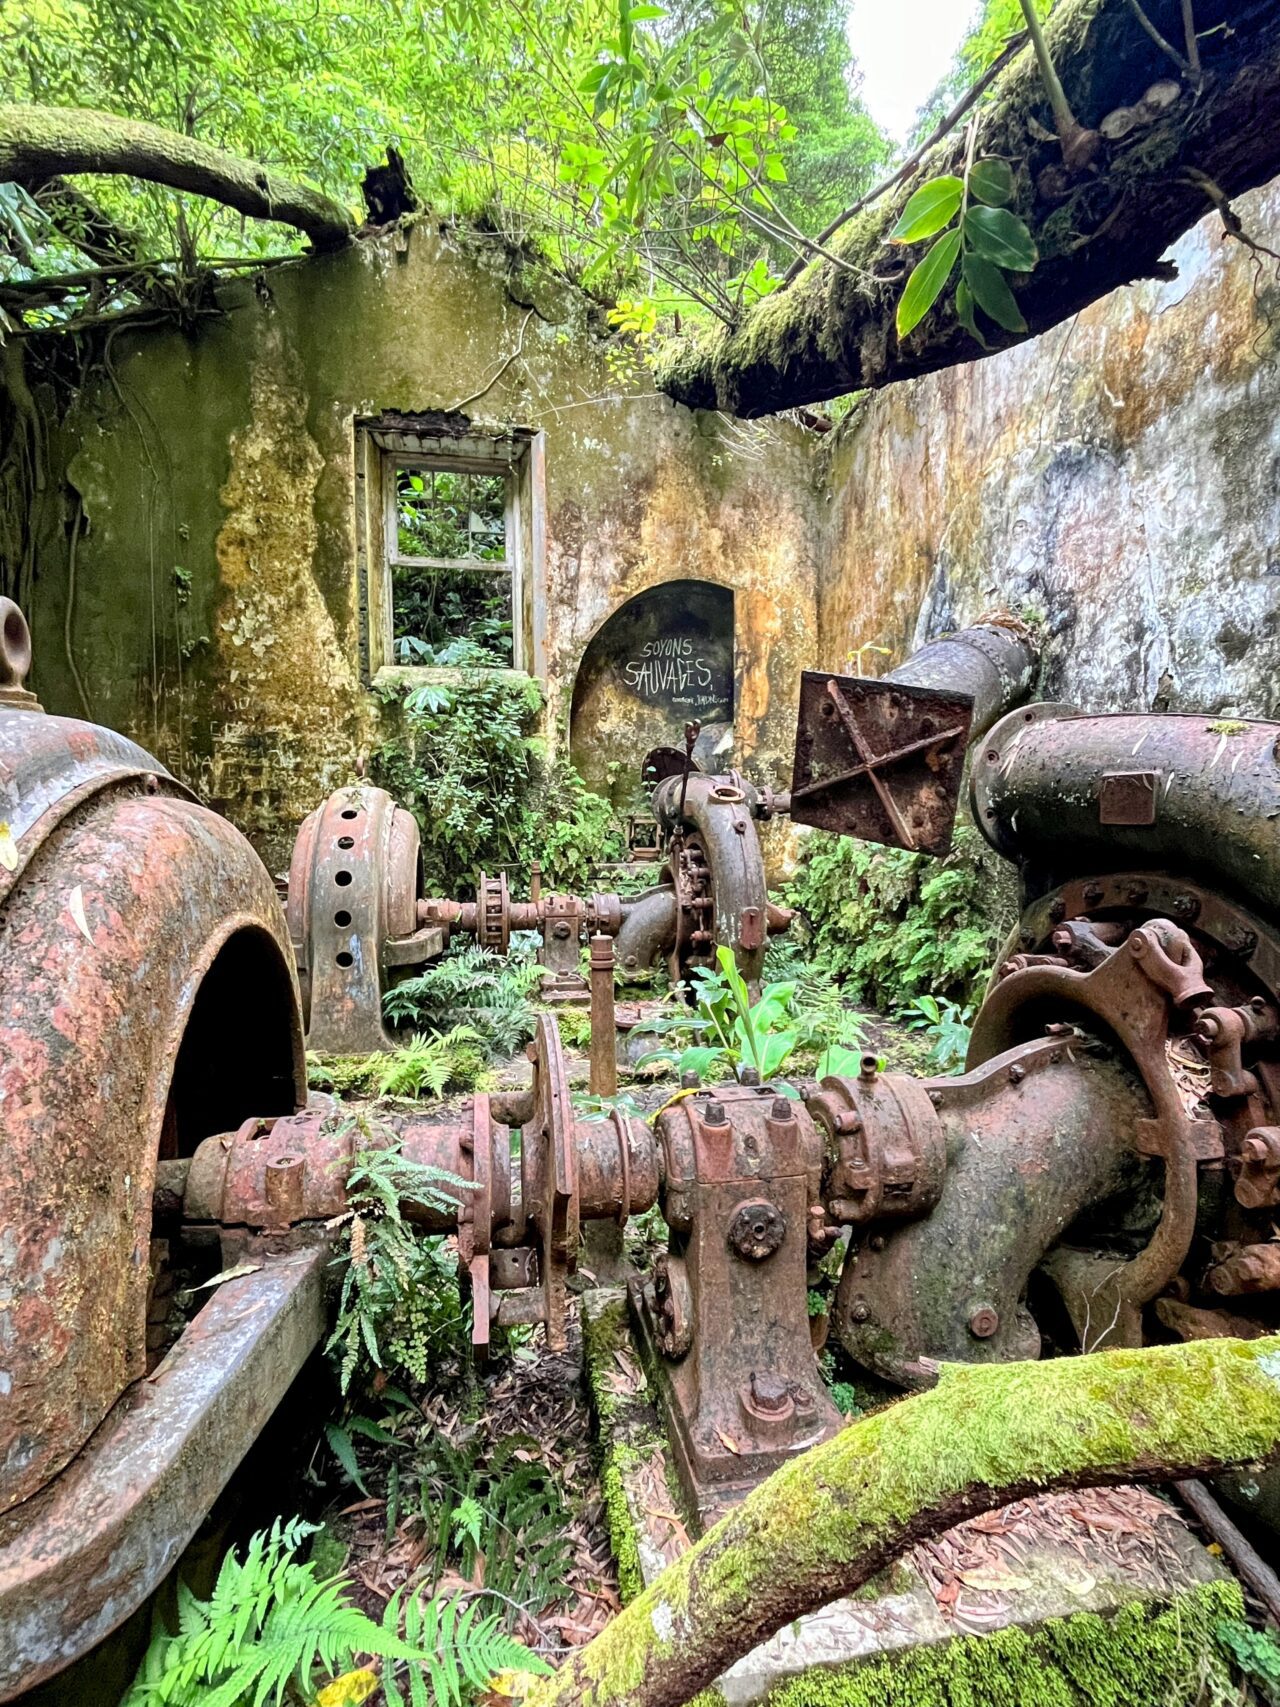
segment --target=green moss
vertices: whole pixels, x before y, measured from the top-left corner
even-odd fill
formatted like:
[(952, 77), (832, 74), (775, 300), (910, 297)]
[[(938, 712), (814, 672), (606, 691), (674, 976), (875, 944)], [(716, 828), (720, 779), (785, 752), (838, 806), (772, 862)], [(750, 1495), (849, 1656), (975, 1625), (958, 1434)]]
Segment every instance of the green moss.
[(639, 1549), (637, 1527), (626, 1496), (620, 1449), (606, 1448), (601, 1477), (601, 1482), (611, 1545), (618, 1574), (620, 1596), (625, 1606), (645, 1588)]
[(1213, 722), (1207, 725), (1207, 732), (1218, 735), (1232, 737), (1247, 733), (1248, 725), (1244, 721), (1226, 719)]
[(1211, 1697), (1212, 1684), (1228, 1685), (1228, 1672), (1213, 1635), (1216, 1623), (1243, 1603), (1238, 1584), (1223, 1582), (1185, 1591), (1164, 1607), (1138, 1601), (1108, 1617), (1086, 1612), (1048, 1621), (1031, 1630), (1011, 1628), (828, 1671), (812, 1670), (771, 1693), (767, 1707), (1157, 1707), (1185, 1707)]

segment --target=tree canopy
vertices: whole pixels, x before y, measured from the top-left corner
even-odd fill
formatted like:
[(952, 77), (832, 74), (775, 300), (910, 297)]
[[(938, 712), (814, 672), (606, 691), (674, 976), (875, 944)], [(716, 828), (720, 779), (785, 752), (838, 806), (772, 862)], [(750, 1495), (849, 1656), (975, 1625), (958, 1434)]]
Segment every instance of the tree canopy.
[[(688, 1), (589, 0), (561, 11), (527, 0), (319, 0), (307, 7), (277, 0), (12, 0), (0, 14), (0, 99), (49, 107), (89, 108), (152, 123), (247, 158), (351, 205), (364, 171), (391, 143), (403, 152), (418, 195), (435, 216), (466, 218), (542, 252), (555, 267), (608, 295), (628, 294), (659, 310), (701, 307), (728, 321), (770, 290), (789, 261), (815, 252), (805, 234), (878, 172), (890, 150), (859, 99), (839, 0)], [(277, 253), (297, 246), (296, 234), (245, 222), (243, 213), (129, 178), (39, 182), (38, 176), (0, 191), (9, 280), (162, 256), (182, 259)]]

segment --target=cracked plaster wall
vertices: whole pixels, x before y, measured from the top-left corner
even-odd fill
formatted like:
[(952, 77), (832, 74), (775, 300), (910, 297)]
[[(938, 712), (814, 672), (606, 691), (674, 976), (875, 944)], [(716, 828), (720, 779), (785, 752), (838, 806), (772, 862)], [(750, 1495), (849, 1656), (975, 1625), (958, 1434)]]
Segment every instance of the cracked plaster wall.
[[(883, 644), (900, 656), (925, 637), (964, 624), (995, 604), (1013, 608), (1043, 623), (1043, 692), (1090, 709), (1172, 709), (1280, 717), (1280, 286), (1277, 266), (1226, 237), (1215, 214), (1187, 234), (1172, 252), (1178, 279), (1130, 286), (1027, 345), (869, 397), (827, 448), (830, 548), (822, 556), (818, 617), (823, 667), (834, 667), (862, 645)], [(1248, 232), (1280, 249), (1279, 180), (1238, 203)]]

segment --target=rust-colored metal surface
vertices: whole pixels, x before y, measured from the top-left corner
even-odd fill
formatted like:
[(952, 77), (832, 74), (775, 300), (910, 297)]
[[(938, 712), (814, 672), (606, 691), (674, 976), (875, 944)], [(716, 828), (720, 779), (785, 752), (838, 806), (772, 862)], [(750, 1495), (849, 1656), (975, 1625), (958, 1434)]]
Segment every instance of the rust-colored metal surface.
[(589, 1089), (592, 1095), (606, 1098), (616, 1095), (618, 1087), (614, 986), (614, 946), (612, 937), (598, 932), (590, 938), (591, 1029)]
[[(884, 1216), (857, 1225), (832, 1314), (832, 1330), (856, 1360), (898, 1386), (930, 1386), (940, 1361), (1012, 1361), (1038, 1357), (1042, 1338), (1026, 1304), (1027, 1277), (1083, 1210), (1137, 1180), (1140, 1171), (1129, 1137), (1149, 1108), (1141, 1083), (1122, 1058), (1112, 1059), (1074, 1034), (1022, 1042), (962, 1076), (921, 1082), (883, 1075), (895, 1092), (909, 1087), (929, 1102), (948, 1161), (935, 1208), (903, 1227)], [(827, 1138), (827, 1183), (839, 1181), (840, 1147)], [(845, 1091), (840, 1081), (827, 1080), (820, 1097), (836, 1103)]]
[(802, 1104), (763, 1086), (724, 1085), (686, 1099), (659, 1116), (664, 1211), (671, 1233), (669, 1249), (647, 1284), (635, 1279), (630, 1287), (633, 1312), (653, 1351), (677, 1467), (689, 1499), (706, 1523), (770, 1469), (834, 1431), (840, 1422), (818, 1375), (809, 1340), (805, 1281), (811, 1208), (818, 1203), (822, 1140)]
[[(153, 1180), (160, 1154), (190, 1152), (207, 1131), (235, 1122), (252, 1108), (283, 1113), (305, 1096), (297, 991), (282, 913), (270, 877), (241, 835), (151, 770), (151, 783), (87, 726), (0, 708), (5, 806), (21, 829), (21, 879), (8, 892), (0, 938), (0, 1095), (5, 1141), (0, 1148), (0, 1292), (7, 1304), (0, 1316), (0, 1510), (27, 1498), (75, 1454), (128, 1384), (146, 1371), (146, 1302)], [(56, 787), (58, 753), (81, 807), (69, 815)]]
[(259, 1272), (226, 1283), (215, 1292), (149, 1381), (136, 1383), (119, 1399), (71, 1466), (23, 1504), (0, 1519), (0, 1701), (10, 1701), (87, 1652), (128, 1617), (163, 1580), (324, 1332), (324, 1274), (331, 1255), (323, 1239), (311, 1248), (263, 1263)]
[(382, 1001), (393, 969), (420, 964), (442, 952), (446, 934), (435, 921), (419, 923), (420, 860), (417, 822), (383, 790), (362, 785), (336, 790), (301, 826), (290, 863), (288, 919), (302, 986), (310, 1048), (330, 1053), (365, 1053), (393, 1046), (382, 1020)]
[(801, 683), (790, 813), (795, 822), (916, 851), (943, 853), (949, 848), (969, 735), (972, 707), (969, 696), (869, 679), (804, 672)]
[[(1275, 855), (1275, 825), (1280, 813), (1280, 724), (1187, 715), (1135, 715), (1079, 716), (1066, 706), (1039, 705), (1003, 718), (985, 739), (973, 765), (973, 815), (994, 848), (1023, 867), (1031, 894), (1038, 894), (1066, 881), (1125, 868), (1172, 873), (1203, 884), (1271, 920), (1280, 919), (1280, 862)], [(1139, 769), (1154, 781), (1139, 801), (1126, 783), (1129, 806), (1117, 816), (1114, 803), (1115, 777)]]

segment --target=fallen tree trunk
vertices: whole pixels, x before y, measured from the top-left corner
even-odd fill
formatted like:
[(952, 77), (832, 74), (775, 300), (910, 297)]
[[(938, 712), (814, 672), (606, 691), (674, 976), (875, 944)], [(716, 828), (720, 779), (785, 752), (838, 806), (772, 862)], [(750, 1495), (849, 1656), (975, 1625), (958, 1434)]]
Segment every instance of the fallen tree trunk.
[(0, 105), (0, 181), (14, 181), (33, 191), (53, 177), (87, 172), (131, 176), (216, 200), (248, 216), (276, 221), (303, 230), (317, 249), (335, 249), (353, 237), (354, 221), (346, 209), (323, 193), (198, 140), (149, 123), (124, 119), (98, 111), (18, 104)]
[[(1015, 212), (1030, 226), (1041, 256), (1033, 271), (1012, 281), (1026, 334), (989, 329), (990, 348), (1002, 348), (1047, 329), (1124, 283), (1159, 273), (1162, 252), (1215, 205), (1214, 191), (1231, 198), (1280, 173), (1280, 8), (1271, 0), (1193, 0), (1203, 70), (1198, 76), (1181, 68), (1141, 26), (1128, 0), (1059, 0), (1047, 27), (1048, 45), (1075, 117), (1090, 132), (1102, 127), (1090, 165), (1069, 170), (1053, 130), (1054, 116), (1033, 55), (1027, 50), (1000, 77), (978, 119), (976, 154), (1004, 157), (1016, 170)], [(929, 177), (963, 170), (965, 135), (957, 131), (925, 156), (916, 174), (847, 224), (827, 245), (840, 261), (816, 260), (787, 288), (753, 306), (736, 329), (673, 342), (657, 362), (658, 385), (680, 403), (753, 417), (888, 383), (980, 357), (983, 350), (958, 322), (948, 295), (900, 342), (893, 321), (906, 276), (928, 246), (890, 247), (885, 241), (911, 192)], [(1143, 0), (1144, 13), (1172, 43), (1184, 41), (1180, 0)], [(1170, 102), (1143, 104), (1143, 96), (1158, 83)]]
[(571, 1654), (555, 1677), (534, 1685), (525, 1707), (678, 1707), (713, 1682), (724, 1669), (791, 1621), (856, 1589), (918, 1542), (988, 1509), (1046, 1490), (1181, 1479), (1280, 1455), (1280, 1336), (1248, 1341), (1221, 1340), (1002, 1366), (946, 1368), (937, 1387), (866, 1418), (779, 1470), (667, 1570), (593, 1641)]

